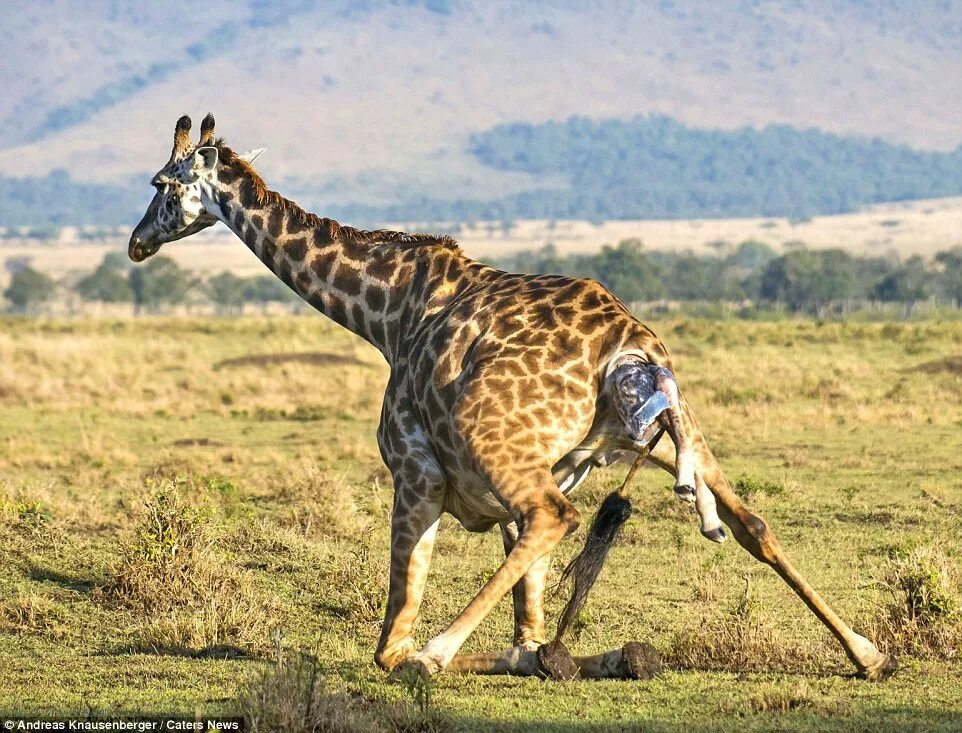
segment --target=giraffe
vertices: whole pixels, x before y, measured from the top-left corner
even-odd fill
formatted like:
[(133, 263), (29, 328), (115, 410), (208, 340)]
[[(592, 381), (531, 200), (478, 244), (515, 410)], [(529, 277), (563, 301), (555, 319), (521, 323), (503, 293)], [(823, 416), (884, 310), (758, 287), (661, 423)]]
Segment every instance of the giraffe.
[[(629, 362), (646, 371), (672, 407), (659, 414), (657, 432), (667, 431), (671, 440), (631, 444), (636, 453), (675, 476), (678, 494), (709, 497), (738, 543), (757, 559), (773, 568), (837, 639), (860, 675), (879, 680), (895, 669), (895, 661), (847, 626), (793, 566), (766, 522), (742, 503), (727, 481), (674, 378), (672, 361), (663, 343), (602, 285), (589, 279), (505, 273), (468, 258), (451, 238), (382, 230), (362, 231), (310, 213), (268, 188), (250, 164), (260, 151), (239, 155), (214, 136), (214, 118), (205, 117), (197, 145), (190, 142), (190, 118), (177, 120), (171, 157), (151, 181), (157, 192), (130, 238), (128, 254), (135, 263), (147, 259), (165, 243), (187, 237), (221, 220), (266, 266), (311, 306), (377, 347), (390, 366), (377, 435), (381, 456), (393, 476), (389, 595), (374, 661), (385, 670), (412, 668), (430, 676), (443, 670), (550, 675), (542, 600), (551, 549), (580, 525), (580, 515), (566, 494), (617, 445), (596, 439), (610, 433), (610, 375)], [(413, 632), (441, 514), (451, 514), (466, 530), (480, 532), (499, 526), (506, 550), (505, 560), (450, 625), (418, 649)], [(515, 621), (514, 644), (508, 651), (458, 656), (458, 651), (480, 622), (509, 591), (513, 592)], [(614, 652), (566, 660), (583, 676), (625, 676), (645, 650), (630, 644)]]

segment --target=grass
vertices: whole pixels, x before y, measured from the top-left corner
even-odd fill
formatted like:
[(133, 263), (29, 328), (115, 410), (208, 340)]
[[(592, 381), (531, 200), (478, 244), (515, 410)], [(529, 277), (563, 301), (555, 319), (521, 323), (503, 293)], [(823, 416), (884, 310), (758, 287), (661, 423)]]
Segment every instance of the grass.
[[(691, 509), (673, 499), (667, 474), (642, 470), (633, 493), (634, 512), (576, 626), (573, 653), (595, 653), (634, 639), (653, 643), (664, 655), (667, 672), (651, 681), (547, 683), (529, 679), (440, 676), (427, 690), (386, 678), (372, 663), (386, 593), (391, 485), (373, 439), (387, 371), (371, 348), (319, 318), (0, 320), (0, 711), (28, 713), (245, 713), (265, 730), (525, 730), (534, 725), (553, 730), (957, 730), (962, 712), (958, 567), (962, 553), (962, 467), (957, 451), (962, 422), (962, 373), (951, 367), (962, 353), (962, 323), (872, 324), (653, 322), (672, 351), (683, 389), (738, 491), (764, 515), (797, 566), (844, 618), (900, 657), (901, 672), (882, 685), (854, 681), (841, 650), (783, 582), (730, 541), (717, 547), (701, 539)], [(417, 634), (422, 642), (444, 627), (496, 568), (502, 555), (500, 537), (467, 533), (444, 518)], [(506, 599), (468, 642), (467, 652), (505, 648), (512, 633), (510, 604)], [(592, 475), (573, 500), (586, 519), (624, 475), (624, 466)], [(584, 542), (581, 531), (562, 543), (552, 569), (551, 584)], [(566, 600), (559, 595), (548, 600), (549, 625)]]

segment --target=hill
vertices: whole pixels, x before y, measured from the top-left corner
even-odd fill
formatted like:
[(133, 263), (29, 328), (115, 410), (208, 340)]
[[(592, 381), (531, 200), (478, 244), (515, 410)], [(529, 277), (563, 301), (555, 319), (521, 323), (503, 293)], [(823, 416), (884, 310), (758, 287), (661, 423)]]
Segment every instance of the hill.
[[(220, 132), (238, 147), (271, 146), (261, 163), (265, 177), (280, 189), (310, 195), (312, 205), (384, 213), (392, 204), (412, 202), (412, 190), (425, 200), (494, 201), (567, 186), (564, 175), (491, 167), (469, 148), (471, 139), (491, 141), (508, 124), (535, 125), (587, 114), (594, 120), (630, 120), (639, 115), (667, 115), (688, 129), (733, 131), (747, 125), (760, 130), (771, 124), (881, 139), (922, 149), (949, 151), (959, 146), (962, 91), (957, 81), (962, 62), (962, 6), (929, 0), (907, 4), (860, 0), (828, 4), (811, 0), (628, 3), (619, 1), (535, 3), (468, 0), (348, 0), (233, 3), (211, 0), (202, 7), (183, 1), (146, 5), (128, 0), (82, 6), (67, 0), (10, 3), (4, 18), (4, 63), (0, 69), (0, 171), (10, 191), (37, 185), (52, 172), (75, 187), (110, 184), (89, 196), (115, 204), (111, 218), (136, 219), (119, 198), (135, 188), (147, 197), (146, 177), (165, 160), (173, 120), (183, 112), (217, 114)], [(45, 201), (55, 205), (59, 197), (43, 188)]]

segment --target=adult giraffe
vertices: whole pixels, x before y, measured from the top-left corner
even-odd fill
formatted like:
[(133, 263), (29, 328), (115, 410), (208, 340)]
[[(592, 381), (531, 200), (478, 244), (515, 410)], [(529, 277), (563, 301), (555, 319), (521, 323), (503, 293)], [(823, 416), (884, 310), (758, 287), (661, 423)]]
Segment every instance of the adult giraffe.
[[(731, 489), (670, 374), (671, 361), (662, 342), (599, 283), (586, 279), (504, 273), (465, 257), (451, 238), (383, 231), (360, 231), (311, 214), (267, 187), (249, 163), (259, 152), (239, 156), (214, 137), (214, 119), (205, 117), (198, 146), (189, 141), (190, 119), (184, 116), (176, 123), (172, 156), (152, 180), (157, 192), (129, 241), (129, 258), (140, 263), (164, 245), (222, 221), (282, 280), (313, 307), (376, 346), (391, 366), (378, 433), (379, 450), (394, 479), (389, 600), (375, 659), (382, 668), (392, 669), (404, 662), (431, 674), (446, 669), (539, 673), (537, 650), (546, 642), (542, 601), (549, 552), (562, 538), (577, 528), (581, 517), (564, 494), (612, 447), (590, 444), (603, 421), (604, 381), (616, 361), (633, 354), (666, 379), (677, 408), (658, 417), (675, 444), (675, 452), (662, 440), (649, 459), (677, 476), (678, 489), (693, 481), (703, 494), (717, 498), (719, 513), (739, 543), (757, 559), (772, 566), (830, 630), (863, 676), (875, 680), (894, 670), (895, 662), (844, 623), (790, 564), (764, 520), (747, 509)], [(450, 625), (417, 652), (411, 633), (421, 599), (440, 515), (446, 510), (473, 532), (501, 526), (507, 559)], [(498, 601), (514, 588), (515, 647), (503, 654), (456, 657), (459, 648)], [(584, 675), (605, 675), (624, 668), (617, 653), (575, 660)]]

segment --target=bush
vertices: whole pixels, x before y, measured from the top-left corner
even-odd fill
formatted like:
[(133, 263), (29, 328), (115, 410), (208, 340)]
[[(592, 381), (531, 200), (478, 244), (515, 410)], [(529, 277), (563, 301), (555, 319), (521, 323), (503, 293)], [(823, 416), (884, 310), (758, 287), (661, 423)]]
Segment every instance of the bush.
[(8, 300), (15, 311), (26, 312), (53, 299), (56, 289), (56, 284), (50, 277), (31, 268), (27, 267), (13, 274), (9, 285), (4, 292), (4, 296)]
[(125, 549), (121, 559), (97, 593), (103, 600), (116, 603), (144, 616), (144, 620), (136, 630), (134, 648), (141, 651), (186, 653), (196, 655), (248, 654), (264, 647), (277, 609), (257, 592), (248, 578), (216, 556), (212, 548), (216, 530), (211, 511), (188, 504), (180, 495), (177, 481), (165, 480), (157, 484), (148, 484), (150, 492), (144, 501), (144, 512), (134, 538)]
[(918, 547), (910, 550), (896, 550), (883, 569), (879, 583), (888, 598), (883, 606), (869, 623), (874, 640), (885, 650), (898, 654), (908, 654), (923, 658), (955, 659), (962, 655), (962, 590), (957, 562), (952, 564), (940, 549), (929, 547)]

